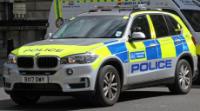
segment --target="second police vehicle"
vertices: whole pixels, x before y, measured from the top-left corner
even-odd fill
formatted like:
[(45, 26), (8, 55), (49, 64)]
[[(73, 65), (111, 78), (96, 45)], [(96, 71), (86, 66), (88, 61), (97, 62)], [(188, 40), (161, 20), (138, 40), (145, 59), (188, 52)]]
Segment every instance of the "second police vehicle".
[(155, 85), (163, 85), (168, 87), (170, 91), (176, 94), (187, 94), (190, 90), (193, 78), (197, 73), (197, 63), (196, 48), (191, 33), (183, 22), (178, 16), (168, 12), (155, 10), (136, 9), (131, 11), (124, 9), (107, 9), (101, 8), (84, 13), (72, 18), (64, 25), (49, 39), (28, 44), (14, 50), (9, 56), (9, 61), (5, 64), (4, 77), (4, 82), (5, 90), (17, 104), (23, 105), (36, 103), (39, 100), (40, 96), (49, 94), (56, 95), (62, 93), (77, 93), (88, 92), (88, 98), (93, 99), (95, 103), (105, 106), (109, 106), (114, 104), (117, 102), (121, 92), (129, 89)]

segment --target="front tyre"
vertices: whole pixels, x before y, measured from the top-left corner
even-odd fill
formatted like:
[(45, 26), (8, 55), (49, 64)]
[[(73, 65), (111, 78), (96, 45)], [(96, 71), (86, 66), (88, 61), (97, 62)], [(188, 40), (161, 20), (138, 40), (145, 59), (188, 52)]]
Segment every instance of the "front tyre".
[(11, 98), (16, 104), (21, 105), (33, 105), (37, 103), (37, 102), (40, 98), (40, 96), (34, 95), (20, 94), (11, 94), (10, 96)]
[(188, 61), (187, 61), (183, 59), (181, 60), (177, 63), (175, 74), (175, 83), (172, 85), (168, 86), (169, 89), (172, 93), (177, 94), (185, 94), (189, 93), (190, 89), (191, 91), (192, 81), (192, 70), (191, 66)]
[(107, 66), (102, 67), (99, 72), (97, 80), (96, 88), (95, 99), (97, 99), (93, 101), (96, 101), (98, 105), (105, 106), (110, 106), (115, 104), (118, 100), (120, 94), (121, 84), (120, 80), (119, 73), (116, 68), (110, 65), (105, 65)]

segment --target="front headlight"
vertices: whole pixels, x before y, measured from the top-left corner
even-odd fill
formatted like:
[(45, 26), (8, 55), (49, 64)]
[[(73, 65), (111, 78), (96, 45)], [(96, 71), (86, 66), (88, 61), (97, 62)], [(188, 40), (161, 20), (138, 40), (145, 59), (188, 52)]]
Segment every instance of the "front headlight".
[(87, 54), (83, 54), (68, 56), (61, 59), (61, 64), (85, 64), (94, 62), (98, 57), (97, 55), (89, 53), (85, 53)]
[(10, 64), (16, 64), (17, 60), (16, 61), (16, 56), (12, 54), (9, 54), (7, 63)]

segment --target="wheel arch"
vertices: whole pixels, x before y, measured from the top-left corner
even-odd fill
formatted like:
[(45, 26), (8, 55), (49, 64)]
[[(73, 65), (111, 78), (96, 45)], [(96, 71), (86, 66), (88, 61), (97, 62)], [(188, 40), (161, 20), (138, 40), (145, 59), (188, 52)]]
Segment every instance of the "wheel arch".
[[(113, 58), (115, 57), (111, 58), (108, 58), (105, 60), (103, 62), (100, 66), (99, 71), (98, 69), (98, 73), (96, 74), (98, 74), (101, 68), (106, 65), (111, 65), (116, 68), (119, 73), (121, 84), (121, 90), (123, 88), (124, 80), (124, 72), (125, 74), (124, 70), (125, 72), (124, 67), (122, 61), (121, 61), (117, 58)], [(97, 82), (98, 76), (99, 75), (97, 75), (96, 80), (96, 81)], [(96, 83), (95, 84), (95, 88), (96, 86), (97, 83)]]
[(184, 59), (188, 61), (191, 66), (192, 70), (192, 74), (194, 74), (194, 61), (192, 55), (189, 53), (185, 53), (183, 54), (179, 57), (178, 61), (182, 59)]

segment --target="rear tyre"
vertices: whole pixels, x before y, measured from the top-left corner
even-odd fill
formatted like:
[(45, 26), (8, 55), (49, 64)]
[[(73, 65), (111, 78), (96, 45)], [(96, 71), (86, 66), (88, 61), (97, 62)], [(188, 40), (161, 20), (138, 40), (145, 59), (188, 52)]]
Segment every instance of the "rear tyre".
[(40, 96), (34, 95), (20, 94), (11, 94), (10, 96), (11, 98), (16, 104), (21, 105), (33, 105), (37, 103), (37, 102), (40, 98)]
[(96, 93), (95, 91), (94, 97), (93, 99), (96, 105), (107, 106), (111, 106), (115, 104), (118, 100), (120, 93), (121, 88), (121, 84), (120, 80), (119, 73), (116, 68), (110, 65), (105, 65), (107, 66), (102, 67), (99, 72), (97, 80), (96, 89)]
[(176, 67), (175, 76), (175, 83), (171, 85), (168, 86), (169, 90), (174, 94), (185, 94), (189, 93), (190, 89), (191, 91), (192, 81), (192, 69), (188, 61), (187, 61), (183, 59), (179, 61), (178, 62)]

